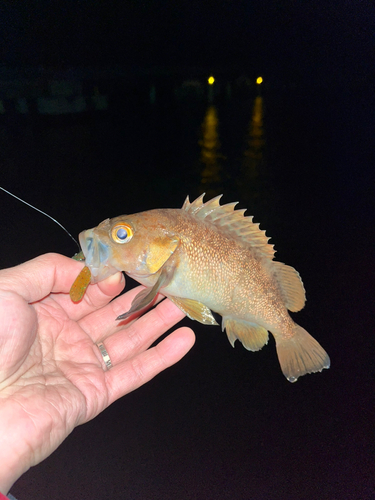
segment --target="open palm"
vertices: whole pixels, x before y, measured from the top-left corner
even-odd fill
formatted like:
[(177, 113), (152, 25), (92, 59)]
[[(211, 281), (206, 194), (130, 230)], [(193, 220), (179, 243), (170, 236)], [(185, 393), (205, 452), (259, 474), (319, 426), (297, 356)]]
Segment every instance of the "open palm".
[[(178, 329), (153, 348), (148, 349), (153, 342), (183, 317), (183, 313), (167, 300), (137, 320), (127, 324), (114, 321), (117, 316), (129, 309), (131, 301), (139, 290), (133, 290), (110, 302), (124, 288), (124, 279), (118, 274), (99, 284), (90, 286), (82, 302), (78, 304), (71, 302), (68, 291), (83, 264), (56, 254), (47, 254), (14, 268), (0, 271), (0, 490), (5, 492), (22, 473), (48, 456), (75, 427), (93, 418), (118, 398), (142, 385), (162, 370), (178, 361), (194, 344), (194, 335), (188, 327)], [(103, 341), (114, 368), (107, 370), (96, 344)]]

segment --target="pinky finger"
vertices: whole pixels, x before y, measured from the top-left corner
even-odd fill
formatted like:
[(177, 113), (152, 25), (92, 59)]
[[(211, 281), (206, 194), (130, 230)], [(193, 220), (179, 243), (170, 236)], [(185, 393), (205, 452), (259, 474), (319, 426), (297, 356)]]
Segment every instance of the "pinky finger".
[(106, 374), (109, 397), (109, 404), (146, 383), (162, 371), (178, 362), (181, 358), (187, 354), (194, 344), (195, 340), (194, 332), (189, 327), (183, 327), (176, 330), (154, 347), (147, 350), (130, 359), (122, 362), (110, 369)]

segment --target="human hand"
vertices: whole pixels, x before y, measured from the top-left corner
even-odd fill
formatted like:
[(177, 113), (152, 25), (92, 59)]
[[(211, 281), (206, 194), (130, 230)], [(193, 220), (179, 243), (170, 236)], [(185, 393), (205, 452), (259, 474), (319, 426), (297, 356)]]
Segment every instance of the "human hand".
[[(109, 302), (122, 291), (125, 281), (121, 272), (98, 284), (89, 286), (83, 300), (76, 305), (69, 298), (69, 290), (83, 264), (57, 254), (47, 254), (13, 268), (0, 271), (0, 492), (6, 493), (12, 485), (26, 470), (51, 454), (75, 427), (92, 419), (117, 399), (139, 387), (163, 370), (180, 360), (191, 348), (195, 339), (193, 332), (187, 327), (179, 328), (150, 350), (150, 345), (185, 315), (167, 299), (135, 322), (126, 324), (114, 321), (117, 316), (127, 310), (139, 287)], [(108, 371), (97, 345), (99, 341), (103, 342), (113, 365)]]

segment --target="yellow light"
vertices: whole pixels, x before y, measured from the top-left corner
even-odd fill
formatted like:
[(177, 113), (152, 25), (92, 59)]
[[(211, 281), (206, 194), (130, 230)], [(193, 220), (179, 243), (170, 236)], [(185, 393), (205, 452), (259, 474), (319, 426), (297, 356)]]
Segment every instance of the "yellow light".
[(256, 79), (256, 83), (259, 85), (263, 82), (263, 78), (260, 76)]
[(211, 75), (208, 79), (209, 86), (210, 85), (212, 85), (215, 81), (214, 77), (212, 76)]

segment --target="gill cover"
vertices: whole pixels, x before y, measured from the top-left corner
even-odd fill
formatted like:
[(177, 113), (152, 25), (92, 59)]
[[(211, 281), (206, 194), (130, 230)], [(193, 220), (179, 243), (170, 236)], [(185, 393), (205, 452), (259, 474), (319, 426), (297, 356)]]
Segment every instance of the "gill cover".
[(148, 269), (150, 274), (154, 274), (158, 272), (175, 251), (179, 244), (179, 239), (175, 237), (171, 237), (166, 235), (165, 236), (154, 239), (149, 245), (148, 251), (146, 256), (145, 263)]
[(173, 255), (179, 244), (179, 239), (165, 235), (165, 236), (156, 239), (150, 243), (145, 260), (146, 267), (150, 276), (161, 271), (155, 283), (152, 287), (148, 287), (137, 294), (133, 300), (130, 309), (116, 318), (118, 320), (123, 320), (151, 305), (161, 288), (166, 287), (173, 277), (174, 271), (174, 265), (168, 265), (167, 261)]

